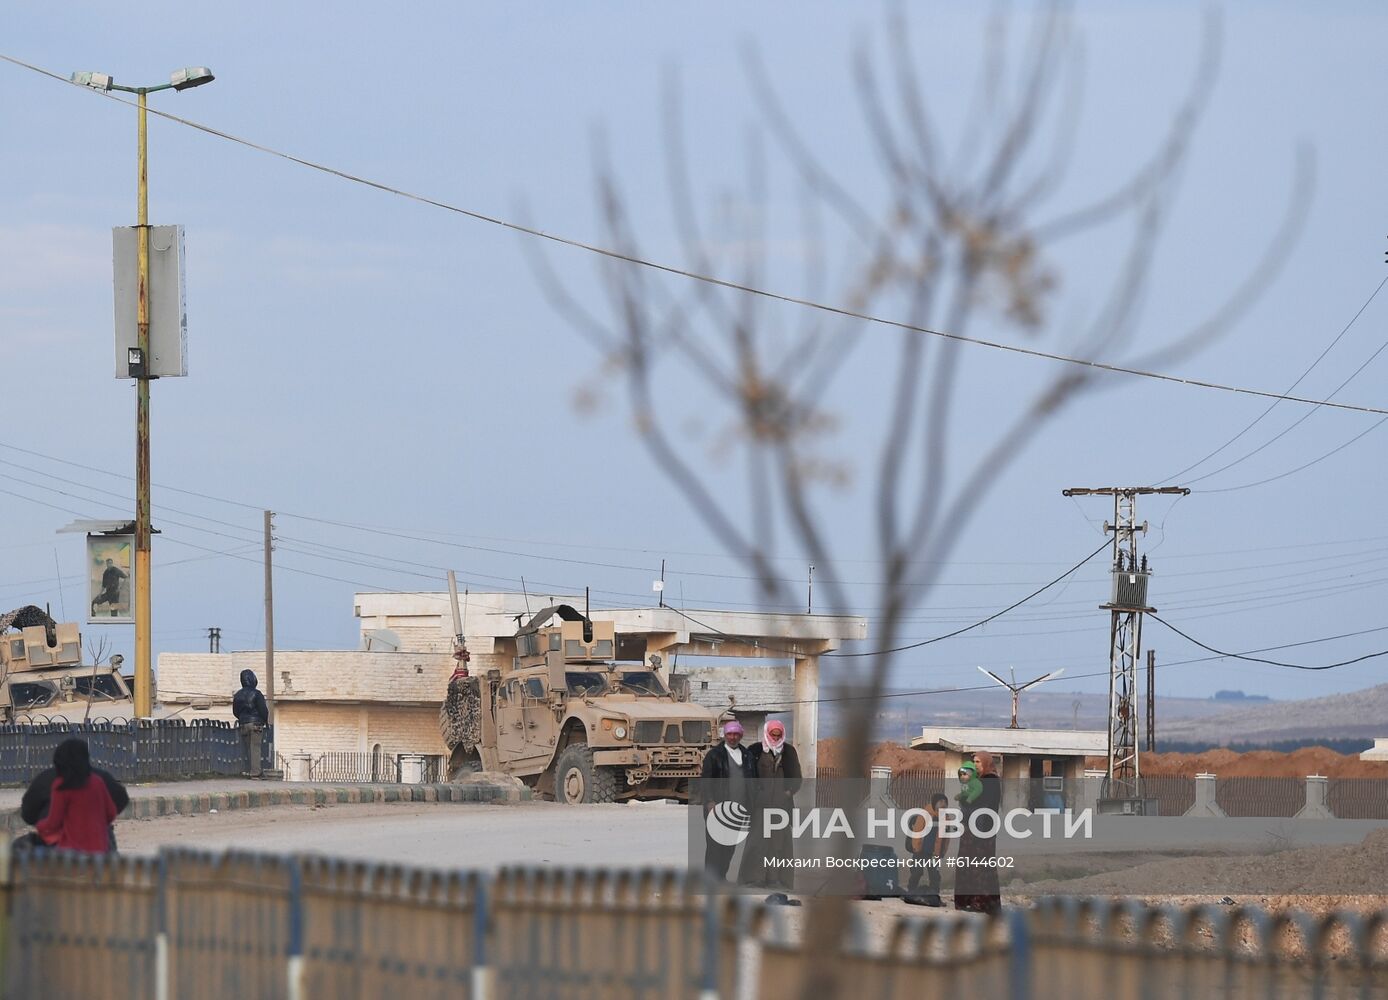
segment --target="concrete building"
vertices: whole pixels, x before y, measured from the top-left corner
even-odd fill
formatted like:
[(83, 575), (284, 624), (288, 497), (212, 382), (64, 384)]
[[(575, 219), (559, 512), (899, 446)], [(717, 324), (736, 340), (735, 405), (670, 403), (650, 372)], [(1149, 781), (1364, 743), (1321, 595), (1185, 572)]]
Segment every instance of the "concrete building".
[[(453, 623), (448, 593), (360, 593), (353, 600), (363, 648), (352, 651), (276, 651), (276, 740), (279, 753), (344, 751), (390, 755), (402, 753), (444, 754), (438, 727), (438, 712), (452, 668)], [(649, 608), (592, 610), (592, 618), (614, 622), (618, 638), (617, 659), (642, 659), (658, 654), (669, 671), (678, 655), (681, 675), (689, 675), (691, 698), (718, 710), (730, 707), (729, 694), (758, 730), (766, 713), (790, 706), (793, 735), (808, 774), (817, 762), (819, 657), (844, 641), (867, 639), (867, 621), (860, 617)], [(263, 652), (163, 653), (158, 662), (158, 696), (166, 714), (192, 711), (199, 702), (212, 698), (214, 715), (229, 718), (229, 702), (243, 667), (263, 673)], [(558, 602), (583, 607), (582, 596), (486, 593), (460, 595), (461, 619), (475, 673), (501, 664), (496, 640), (511, 636), (530, 611)], [(710, 658), (764, 661), (762, 665), (695, 669), (689, 660)]]
[(748, 743), (758, 740), (764, 724), (771, 715), (782, 717), (787, 724), (787, 734), (792, 743), (798, 743), (794, 728), (793, 712), (795, 700), (794, 668), (790, 665), (776, 664), (685, 668), (681, 663), (675, 677), (683, 678), (688, 687), (690, 700), (720, 713), (731, 713), (746, 729)]
[(1103, 731), (1052, 730), (979, 727), (923, 727), (921, 736), (911, 741), (912, 749), (944, 751), (946, 791), (952, 798), (958, 791), (957, 769), (976, 751), (989, 751), (999, 760), (1004, 792), (1003, 809), (1048, 807), (1075, 808), (1086, 796), (1083, 782), (1086, 758), (1106, 756), (1108, 734)]

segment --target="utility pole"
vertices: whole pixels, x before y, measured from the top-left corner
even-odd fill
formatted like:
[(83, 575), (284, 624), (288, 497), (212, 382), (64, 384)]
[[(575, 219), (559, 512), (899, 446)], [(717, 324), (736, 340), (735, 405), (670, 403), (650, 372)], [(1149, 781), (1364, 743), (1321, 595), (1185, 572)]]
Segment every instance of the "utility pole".
[(150, 339), (150, 228), (148, 222), (148, 189), (147, 98), (150, 93), (172, 89), (178, 91), (195, 88), (215, 79), (207, 67), (188, 67), (170, 74), (170, 82), (149, 87), (130, 87), (115, 84), (108, 73), (74, 72), (70, 82), (105, 92), (114, 90), (137, 95), (137, 259), (136, 346), (128, 352), (128, 375), (137, 381), (135, 536), (133, 596), (135, 629), (134, 710), (135, 718), (150, 718), (153, 706), (151, 593), (151, 552), (150, 379), (158, 377)]
[(1146, 748), (1148, 752), (1155, 752), (1155, 682), (1154, 678), (1155, 660), (1155, 651), (1150, 649), (1147, 652), (1147, 663), (1146, 667), (1147, 677)]
[(221, 629), (218, 627), (208, 627), (209, 649), (209, 653), (220, 653), (220, 641)]
[(273, 542), (273, 511), (264, 510), (264, 598), (265, 638), (265, 695), (267, 706), (268, 726), (274, 727), (275, 698), (273, 600), (273, 566), (272, 562)]
[(813, 581), (814, 565), (810, 563), (808, 571), (807, 602), (807, 615), (813, 613)]
[(1114, 505), (1113, 523), (1105, 522), (1104, 529), (1113, 533), (1112, 591), (1110, 601), (1100, 607), (1111, 612), (1110, 631), (1109, 712), (1107, 751), (1107, 770), (1101, 798), (1124, 803), (1116, 811), (1141, 812), (1142, 788), (1139, 762), (1137, 673), (1143, 613), (1156, 610), (1147, 604), (1147, 584), (1151, 574), (1145, 557), (1139, 560), (1136, 534), (1149, 530), (1146, 522), (1139, 524), (1136, 519), (1136, 497), (1157, 494), (1188, 495), (1191, 490), (1181, 487), (1111, 487), (1103, 488), (1072, 488), (1061, 491), (1065, 497), (1112, 496)]

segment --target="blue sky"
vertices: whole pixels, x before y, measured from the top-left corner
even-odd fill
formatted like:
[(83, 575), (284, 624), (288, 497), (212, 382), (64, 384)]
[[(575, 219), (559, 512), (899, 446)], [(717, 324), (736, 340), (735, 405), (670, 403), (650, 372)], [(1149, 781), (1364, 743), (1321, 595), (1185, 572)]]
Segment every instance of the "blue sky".
[[(245, 505), (156, 490), (155, 649), (205, 649), (205, 627), (222, 626), (224, 649), (260, 646), (259, 506), (437, 539), (419, 542), (281, 515), (276, 624), (282, 648), (354, 643), (353, 590), (439, 588), (447, 566), (475, 587), (594, 588), (615, 602), (642, 603), (665, 554), (670, 598), (692, 606), (747, 605), (752, 589), (637, 445), (618, 390), (592, 414), (577, 411), (574, 395), (599, 375), (601, 359), (544, 300), (519, 236), (333, 179), (156, 119), (151, 121), (151, 221), (187, 227), (190, 377), (154, 385), (154, 481)], [(672, 69), (681, 77), (690, 172), (701, 200), (712, 205), (743, 183), (746, 142), (760, 124), (740, 52), (755, 45), (791, 114), (827, 166), (869, 201), (882, 185), (852, 90), (852, 47), (881, 42), (883, 7), (846, 4), (544, 7), (438, 4), (18, 5), (0, 12), (4, 53), (59, 71), (102, 69), (123, 83), (156, 82), (181, 64), (208, 64), (218, 81), (194, 92), (156, 95), (157, 108), (409, 190), (583, 239), (601, 238), (592, 185), (595, 140), (615, 166), (649, 255), (678, 258), (664, 155), (662, 82)], [(1377, 5), (1226, 4), (1220, 77), (1182, 178), (1137, 337), (1148, 348), (1204, 317), (1245, 273), (1279, 222), (1299, 142), (1313, 149), (1317, 174), (1307, 222), (1273, 286), (1218, 345), (1178, 366), (1182, 375), (1283, 390), (1350, 320), (1384, 276), (1381, 99), (1388, 77), (1379, 49), (1387, 17)], [(76, 618), (82, 601), (80, 541), (54, 533), (72, 514), (119, 514), (133, 464), (133, 385), (111, 378), (110, 227), (134, 222), (134, 114), (127, 108), (10, 66), (0, 66), (0, 337), (6, 356), (0, 455), (1, 495), (0, 606), (47, 602)], [(1379, 528), (1383, 430), (1307, 471), (1262, 487), (1148, 502), (1156, 604), (1192, 634), (1220, 648), (1243, 650), (1380, 627), (1388, 528)], [(1265, 408), (1258, 399), (1117, 378), (1065, 410), (980, 502), (945, 574), (904, 631), (922, 639), (1008, 604), (1097, 546), (1104, 505), (1061, 498), (1064, 486), (1156, 481), (1195, 461)], [(1076, 205), (1143, 163), (1191, 77), (1202, 21), (1186, 4), (1079, 4), (1085, 80), (1072, 173), (1056, 205)], [(903, 658), (896, 682), (924, 687), (976, 682), (975, 668), (1102, 670), (1108, 641), (1102, 561), (1096, 561), (1058, 592), (975, 634)], [(956, 4), (912, 7), (923, 84), (946, 135), (962, 130), (985, 21)], [(955, 453), (981, 449), (1012, 404), (1050, 370), (1044, 361), (965, 352)], [(1388, 658), (1318, 675), (1226, 662), (1172, 670), (1165, 692), (1196, 695), (1237, 687), (1288, 697), (1367, 686), (1383, 678)], [(877, 441), (875, 398), (898, 334), (874, 331), (825, 403), (842, 421), (826, 451), (851, 465)], [(1206, 487), (1236, 486), (1286, 471), (1350, 439), (1376, 417), (1324, 410)], [(1064, 247), (1045, 348), (1064, 348), (1066, 319), (1094, 309), (1117, 244), (1111, 232)], [(842, 578), (873, 577), (868, 477), (822, 498)], [(1297, 391), (1326, 395), (1384, 342), (1388, 294), (1381, 295)], [(769, 282), (793, 287), (800, 263), (796, 219), (768, 216)], [(1388, 631), (1285, 651), (1286, 658), (1314, 664), (1388, 647)], [(548, 249), (551, 265), (584, 301), (599, 302), (593, 262), (577, 250)], [(1336, 398), (1375, 406), (1388, 401), (1388, 361), (1376, 361)], [(741, 469), (703, 440), (690, 439), (711, 483), (735, 494)], [(1237, 458), (1303, 415), (1284, 403), (1227, 454)], [(682, 427), (704, 407), (673, 378), (661, 400)], [(1163, 663), (1200, 655), (1155, 624), (1146, 633)], [(785, 166), (771, 168), (772, 204), (794, 203)], [(850, 592), (869, 617), (880, 602), (871, 585)], [(802, 554), (784, 548), (786, 576), (804, 573)], [(130, 629), (110, 627), (116, 648), (130, 653)]]

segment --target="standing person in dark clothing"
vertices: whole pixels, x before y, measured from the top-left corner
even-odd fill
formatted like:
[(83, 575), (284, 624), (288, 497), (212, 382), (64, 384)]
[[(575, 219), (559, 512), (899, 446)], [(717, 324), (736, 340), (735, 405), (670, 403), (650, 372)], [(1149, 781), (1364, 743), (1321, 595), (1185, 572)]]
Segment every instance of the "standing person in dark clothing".
[(127, 578), (127, 574), (122, 570), (114, 565), (114, 561), (108, 557), (102, 576), (102, 590), (92, 602), (92, 614), (96, 615), (96, 605), (105, 603), (114, 607), (123, 603), (120, 597), (120, 591), (121, 581)]
[(44, 844), (57, 849), (96, 854), (107, 854), (110, 849), (110, 826), (119, 811), (104, 781), (92, 773), (88, 745), (84, 740), (74, 738), (63, 741), (54, 752), (53, 761), (58, 776), (51, 786), (51, 799), (49, 812), (35, 827)]
[(247, 776), (258, 779), (262, 776), (261, 760), (263, 732), (268, 723), (268, 708), (263, 694), (257, 690), (258, 680), (253, 670), (245, 669), (239, 674), (242, 686), (234, 695), (232, 701), (232, 710), (239, 727), (240, 734), (247, 747), (248, 767)]
[(752, 764), (751, 826), (740, 866), (739, 882), (745, 885), (759, 886), (782, 892), (794, 891), (794, 869), (777, 867), (770, 863), (772, 859), (793, 860), (794, 847), (791, 829), (787, 824), (765, 837), (762, 815), (766, 809), (793, 809), (793, 799), (802, 786), (802, 772), (797, 751), (785, 738), (785, 724), (773, 718), (764, 725), (762, 741), (749, 748)]
[[(738, 841), (731, 836), (736, 831), (719, 823), (719, 817), (710, 818), (709, 813), (720, 807), (720, 816), (736, 814), (750, 823), (747, 808), (754, 762), (747, 748), (740, 746), (744, 731), (742, 725), (734, 718), (723, 725), (723, 742), (709, 750), (704, 759), (698, 791), (705, 819), (705, 870), (715, 878), (725, 881)], [(733, 840), (725, 844), (721, 840)], [(718, 835), (713, 829), (718, 826)]]
[(996, 833), (986, 838), (976, 835), (971, 828), (972, 815), (983, 810), (992, 810), (994, 817), (980, 817), (980, 825), (985, 829), (994, 829), (1001, 818), (1001, 784), (992, 753), (978, 751), (974, 757), (982, 788), (976, 800), (962, 803), (964, 831), (959, 840), (954, 899), (955, 909), (995, 914), (1001, 912), (1001, 901), (998, 869), (992, 862), (996, 857)]
[[(51, 767), (41, 772), (32, 779), (23, 795), (19, 809), (21, 819), (31, 826), (35, 826), (48, 815), (51, 805), (53, 786), (59, 775), (56, 768)], [(91, 773), (103, 781), (118, 813), (125, 811), (129, 803), (129, 795), (123, 784), (102, 768), (90, 767)], [(19, 838), (15, 843), (15, 850), (43, 845), (39, 835), (30, 833)], [(113, 826), (108, 835), (110, 853), (118, 850)]]

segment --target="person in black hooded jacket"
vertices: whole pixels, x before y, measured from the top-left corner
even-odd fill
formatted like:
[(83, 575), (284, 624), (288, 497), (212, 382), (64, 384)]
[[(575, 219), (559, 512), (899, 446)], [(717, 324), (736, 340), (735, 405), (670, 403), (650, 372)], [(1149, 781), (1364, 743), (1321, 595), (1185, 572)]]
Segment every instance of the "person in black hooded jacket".
[(263, 732), (268, 723), (268, 708), (263, 694), (257, 689), (258, 679), (254, 671), (245, 668), (240, 675), (242, 687), (232, 697), (232, 711), (239, 726), (240, 734), (247, 747), (248, 767), (247, 775), (254, 778), (261, 778), (261, 765)]

